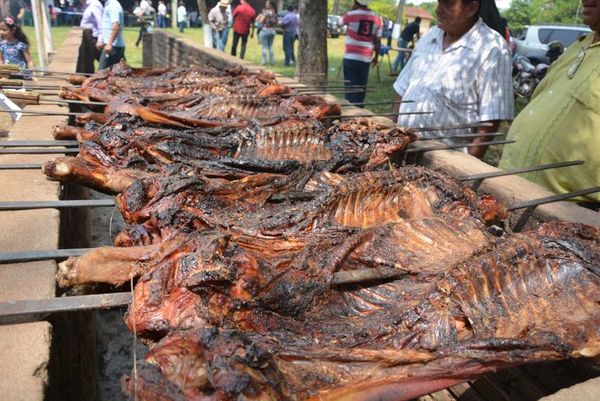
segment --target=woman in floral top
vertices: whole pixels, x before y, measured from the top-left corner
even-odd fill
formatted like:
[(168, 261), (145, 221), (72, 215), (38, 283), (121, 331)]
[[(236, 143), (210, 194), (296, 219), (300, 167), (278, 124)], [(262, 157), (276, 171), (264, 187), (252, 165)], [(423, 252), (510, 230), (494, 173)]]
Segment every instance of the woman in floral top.
[(9, 16), (0, 22), (0, 35), (2, 39), (0, 42), (0, 64), (12, 64), (17, 65), (22, 68), (34, 68), (33, 61), (29, 52), (29, 41), (19, 25), (17, 24), (13, 18)]
[(263, 10), (256, 19), (256, 21), (262, 28), (259, 33), (259, 38), (262, 50), (262, 64), (265, 65), (267, 60), (267, 53), (268, 51), (270, 64), (273, 65), (274, 63), (273, 43), (275, 36), (275, 31), (274, 29), (277, 24), (277, 16), (275, 7), (272, 4), (270, 0), (267, 0)]

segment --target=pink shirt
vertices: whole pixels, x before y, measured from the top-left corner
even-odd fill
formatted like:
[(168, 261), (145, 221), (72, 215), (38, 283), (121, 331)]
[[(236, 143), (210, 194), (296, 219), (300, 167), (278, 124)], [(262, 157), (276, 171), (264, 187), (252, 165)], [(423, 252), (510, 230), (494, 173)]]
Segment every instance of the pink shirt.
[(346, 46), (344, 58), (347, 59), (370, 62), (373, 54), (374, 44), (373, 42), (375, 38), (381, 38), (382, 34), (382, 22), (380, 17), (368, 9), (357, 9), (347, 12), (343, 17), (343, 23), (347, 25)]

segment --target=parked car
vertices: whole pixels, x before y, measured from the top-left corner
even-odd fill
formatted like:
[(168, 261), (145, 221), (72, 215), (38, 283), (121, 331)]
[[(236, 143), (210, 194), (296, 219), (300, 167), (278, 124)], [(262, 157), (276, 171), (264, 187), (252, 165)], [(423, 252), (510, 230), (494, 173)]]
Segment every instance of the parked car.
[(328, 15), (327, 22), (327, 26), (329, 37), (336, 38), (345, 33), (345, 26), (342, 21), (342, 17), (337, 15)]
[(550, 61), (546, 54), (549, 49), (548, 44), (555, 41), (559, 41), (566, 47), (570, 46), (582, 36), (589, 34), (591, 31), (588, 27), (582, 26), (550, 25), (536, 25), (534, 26), (528, 26), (522, 34), (517, 37), (516, 41), (516, 53), (528, 58), (534, 63), (549, 63)]

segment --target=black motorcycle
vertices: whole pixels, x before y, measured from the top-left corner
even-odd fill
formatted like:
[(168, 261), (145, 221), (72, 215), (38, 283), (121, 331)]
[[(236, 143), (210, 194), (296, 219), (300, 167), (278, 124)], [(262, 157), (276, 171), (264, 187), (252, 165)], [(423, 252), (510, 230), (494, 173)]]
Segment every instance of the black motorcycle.
[[(527, 99), (529, 99), (534, 92), (537, 86), (545, 76), (549, 68), (549, 64), (541, 63), (535, 65), (526, 57), (516, 53), (513, 57), (513, 87), (515, 96)], [(556, 41), (549, 44), (549, 49), (545, 55), (550, 61), (550, 65), (564, 53), (564, 47), (561, 42)]]

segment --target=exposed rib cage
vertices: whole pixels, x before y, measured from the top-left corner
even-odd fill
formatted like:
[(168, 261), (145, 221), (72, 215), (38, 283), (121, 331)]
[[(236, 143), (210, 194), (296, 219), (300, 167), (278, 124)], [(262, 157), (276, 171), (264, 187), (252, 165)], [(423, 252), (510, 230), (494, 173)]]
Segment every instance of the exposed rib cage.
[(292, 121), (266, 127), (258, 128), (242, 138), (239, 148), (234, 157), (239, 158), (256, 158), (268, 160), (297, 160), (304, 163), (316, 160), (330, 160), (333, 156), (332, 151), (325, 146), (325, 129), (311, 121)]

